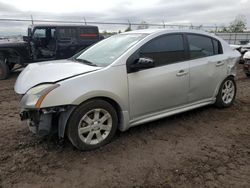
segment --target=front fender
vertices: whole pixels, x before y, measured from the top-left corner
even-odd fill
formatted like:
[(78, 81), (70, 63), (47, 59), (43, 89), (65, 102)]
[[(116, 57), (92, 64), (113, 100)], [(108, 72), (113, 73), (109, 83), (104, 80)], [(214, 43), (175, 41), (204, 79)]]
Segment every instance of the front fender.
[(96, 98), (107, 98), (112, 100), (116, 102), (122, 110), (127, 110), (126, 107), (126, 106), (122, 101), (122, 99), (118, 96), (108, 91), (97, 90), (95, 91), (88, 92), (80, 96), (72, 102), (75, 105), (79, 105), (84, 102), (91, 99)]
[(127, 75), (125, 66), (119, 66), (117, 67), (111, 67), (104, 69), (98, 70), (85, 75), (82, 75), (59, 82), (60, 86), (54, 90), (49, 93), (45, 98), (41, 105), (41, 108), (48, 107), (64, 105), (78, 105), (87, 100), (98, 97), (104, 97), (109, 98), (115, 101), (120, 106), (121, 110), (126, 110), (127, 112), (129, 107), (128, 96)]

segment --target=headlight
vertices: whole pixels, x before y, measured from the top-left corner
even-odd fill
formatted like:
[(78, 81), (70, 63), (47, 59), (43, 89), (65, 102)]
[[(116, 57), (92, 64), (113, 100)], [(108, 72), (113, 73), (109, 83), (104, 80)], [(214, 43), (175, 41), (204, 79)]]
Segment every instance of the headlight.
[(40, 108), (41, 104), (44, 99), (49, 93), (50, 92), (61, 85), (57, 84), (44, 84), (42, 85), (37, 86), (33, 88), (32, 88), (29, 90), (28, 91), (24, 97), (25, 97), (25, 105), (31, 107)]

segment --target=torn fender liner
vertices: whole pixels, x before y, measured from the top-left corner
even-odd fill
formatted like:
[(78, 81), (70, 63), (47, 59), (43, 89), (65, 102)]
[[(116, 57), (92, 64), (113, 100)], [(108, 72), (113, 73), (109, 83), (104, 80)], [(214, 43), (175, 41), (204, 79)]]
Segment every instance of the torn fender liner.
[(58, 122), (58, 137), (60, 138), (64, 138), (66, 126), (67, 124), (67, 122), (70, 116), (73, 111), (77, 106), (68, 106), (66, 111), (61, 112), (60, 115)]
[(50, 134), (52, 125), (52, 114), (42, 114), (41, 113), (40, 118), (38, 122), (34, 121), (28, 120), (28, 124), (30, 131), (42, 137)]

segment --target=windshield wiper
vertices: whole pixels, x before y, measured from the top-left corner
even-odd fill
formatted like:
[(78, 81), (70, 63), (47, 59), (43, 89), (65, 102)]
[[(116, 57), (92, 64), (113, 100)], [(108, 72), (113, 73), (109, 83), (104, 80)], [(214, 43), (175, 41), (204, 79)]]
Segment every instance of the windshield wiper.
[(75, 58), (74, 60), (78, 62), (79, 62), (92, 66), (96, 66), (97, 68), (97, 65), (87, 60), (83, 59), (79, 59)]

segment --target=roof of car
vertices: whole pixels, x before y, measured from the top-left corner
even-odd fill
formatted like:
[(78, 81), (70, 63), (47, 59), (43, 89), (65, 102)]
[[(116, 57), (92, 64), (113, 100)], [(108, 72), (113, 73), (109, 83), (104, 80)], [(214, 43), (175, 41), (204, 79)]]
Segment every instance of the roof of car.
[(97, 28), (97, 26), (88, 25), (78, 24), (32, 24), (34, 25), (30, 25), (30, 27), (86, 27), (90, 28), (88, 27)]
[(157, 28), (159, 29), (147, 29), (137, 30), (126, 32), (129, 33), (135, 33), (150, 34), (160, 33), (164, 32), (169, 33), (174, 33), (179, 32), (186, 33), (184, 32), (188, 33), (192, 33), (203, 34), (214, 36), (212, 35), (214, 34), (210, 33), (200, 30), (188, 29), (190, 30), (186, 29), (161, 29)]
[(125, 33), (134, 34), (146, 34), (151, 35), (156, 34), (179, 33), (189, 33), (200, 34), (215, 38), (218, 40), (220, 40), (222, 39), (218, 37), (213, 33), (206, 32), (201, 30), (189, 29), (161, 29), (157, 28), (159, 29), (148, 29), (136, 30), (123, 33), (120, 34), (127, 34)]

